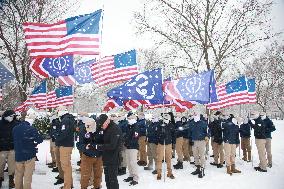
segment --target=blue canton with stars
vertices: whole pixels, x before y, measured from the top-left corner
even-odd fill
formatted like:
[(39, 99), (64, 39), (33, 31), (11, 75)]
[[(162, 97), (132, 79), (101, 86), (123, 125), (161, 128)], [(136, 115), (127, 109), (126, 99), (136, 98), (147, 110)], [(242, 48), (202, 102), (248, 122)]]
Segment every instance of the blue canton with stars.
[(235, 93), (243, 91), (247, 91), (248, 90), (245, 76), (243, 76), (226, 84), (226, 90), (227, 94)]
[(71, 55), (67, 55), (69, 56), (64, 56), (56, 58), (46, 58), (43, 60), (42, 67), (48, 72), (51, 77), (57, 77), (62, 76), (73, 75), (74, 74), (73, 61), (73, 56)]
[(77, 16), (70, 18), (66, 19), (67, 31), (67, 35), (70, 35), (78, 33), (85, 34), (99, 34), (99, 29), (100, 21), (102, 10), (97, 10), (96, 12), (89, 14)]
[(45, 79), (39, 86), (35, 87), (33, 91), (32, 92), (33, 95), (37, 94), (46, 93), (47, 93), (47, 83)]
[(200, 103), (208, 103), (210, 100), (210, 85), (213, 71), (209, 71), (205, 72), (188, 77), (178, 80), (177, 86), (176, 86), (180, 94), (185, 101), (196, 101)]
[(2, 86), (7, 83), (14, 79), (15, 78), (13, 74), (1, 63), (0, 64), (0, 86)]
[(256, 91), (255, 80), (256, 79), (248, 79), (247, 84), (248, 88), (248, 92), (255, 92)]
[(124, 53), (118, 54), (114, 56), (114, 64), (115, 68), (120, 68), (130, 66), (137, 65), (136, 60), (136, 51), (134, 50), (129, 51)]
[(55, 90), (56, 96), (57, 98), (69, 96), (73, 95), (72, 86), (62, 86), (64, 87), (60, 87)]
[(159, 100), (163, 99), (162, 82), (162, 74), (161, 69), (154, 69), (156, 70), (148, 71), (144, 72), (135, 76), (130, 80), (122, 85), (111, 90), (107, 93), (108, 97), (115, 99), (126, 100)]
[(74, 77), (76, 81), (80, 84), (82, 84), (89, 83), (94, 81), (92, 76), (91, 67), (96, 61), (94, 60), (89, 60), (89, 61), (75, 65), (75, 70)]

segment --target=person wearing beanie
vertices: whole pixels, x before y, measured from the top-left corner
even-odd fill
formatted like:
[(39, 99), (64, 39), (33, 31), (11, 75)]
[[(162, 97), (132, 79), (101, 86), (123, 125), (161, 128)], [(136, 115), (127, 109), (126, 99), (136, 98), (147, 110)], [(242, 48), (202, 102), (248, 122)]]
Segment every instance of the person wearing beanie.
[(130, 185), (134, 185), (138, 184), (139, 177), (138, 174), (138, 166), (136, 161), (139, 148), (139, 142), (138, 144), (139, 136), (139, 128), (137, 124), (138, 117), (134, 114), (135, 113), (129, 112), (127, 116), (128, 124), (126, 131), (125, 139), (126, 153), (127, 166), (129, 171), (129, 177), (123, 180), (126, 182), (130, 182)]
[(103, 137), (103, 144), (97, 144), (94, 148), (102, 152), (102, 156), (104, 169), (105, 179), (107, 189), (119, 189), (119, 185), (117, 177), (118, 173), (119, 159), (119, 152), (121, 148), (122, 132), (120, 128), (112, 121), (110, 120), (106, 114), (101, 114), (98, 118), (97, 123), (97, 127), (98, 127), (102, 129)]
[(7, 162), (8, 166), (9, 184), (9, 188), (11, 188), (15, 187), (14, 181), (15, 165), (15, 156), (14, 145), (13, 136), (12, 132), (14, 128), (19, 122), (20, 121), (17, 121), (15, 112), (12, 110), (7, 110), (3, 113), (1, 121), (0, 122), (0, 188), (2, 185), (3, 180), (4, 182), (4, 170), (6, 162)]

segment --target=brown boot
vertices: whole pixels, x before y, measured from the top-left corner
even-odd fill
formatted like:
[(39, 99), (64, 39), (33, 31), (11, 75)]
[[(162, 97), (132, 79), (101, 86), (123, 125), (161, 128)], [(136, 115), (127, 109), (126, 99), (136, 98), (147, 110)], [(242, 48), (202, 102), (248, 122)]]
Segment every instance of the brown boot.
[(251, 162), (251, 151), (248, 151), (248, 157), (247, 161), (250, 162)]
[(14, 180), (14, 175), (9, 175), (9, 188), (14, 188), (15, 187)]
[(231, 177), (232, 176), (231, 167), (232, 166), (227, 166), (227, 175), (228, 173)]
[(157, 174), (157, 180), (161, 180), (161, 174)]
[(241, 171), (240, 171), (235, 168), (235, 164), (234, 163), (231, 167), (232, 174), (233, 173), (241, 173)]
[(168, 177), (172, 179), (175, 179), (174, 175), (172, 173), (168, 173), (167, 176)]
[(247, 161), (247, 153), (244, 149), (243, 151), (243, 156), (242, 160)]

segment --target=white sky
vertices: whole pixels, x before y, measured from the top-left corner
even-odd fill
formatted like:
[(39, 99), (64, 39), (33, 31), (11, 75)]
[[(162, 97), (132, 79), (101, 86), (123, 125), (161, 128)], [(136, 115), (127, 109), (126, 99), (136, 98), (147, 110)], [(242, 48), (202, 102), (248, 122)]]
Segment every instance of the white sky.
[[(77, 12), (74, 12), (72, 16), (89, 13), (104, 7), (105, 12), (104, 15), (104, 23), (102, 36), (102, 56), (116, 54), (127, 51), (131, 49), (136, 48), (150, 47), (152, 43), (151, 44), (151, 39), (147, 39), (139, 40), (135, 35), (135, 30), (131, 21), (133, 18), (133, 13), (135, 10), (139, 10), (143, 8), (143, 5), (141, 4), (141, 0), (80, 0), (81, 2), (80, 7)], [(273, 17), (274, 17), (272, 25), (276, 32), (283, 31), (284, 33), (284, 0), (274, 0), (274, 4), (272, 12)]]

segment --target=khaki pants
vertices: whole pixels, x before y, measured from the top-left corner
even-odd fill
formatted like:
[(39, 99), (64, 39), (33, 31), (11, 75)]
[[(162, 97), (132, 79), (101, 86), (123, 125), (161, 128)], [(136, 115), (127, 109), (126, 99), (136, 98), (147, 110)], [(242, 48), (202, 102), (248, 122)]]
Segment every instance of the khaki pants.
[(138, 167), (136, 159), (138, 151), (137, 149), (126, 149), (126, 156), (127, 164), (129, 172), (129, 177), (133, 177), (133, 180), (138, 182), (139, 178), (138, 173)]
[(178, 137), (177, 139), (176, 137), (176, 142), (175, 146), (177, 155), (178, 156), (177, 160), (180, 162), (183, 162), (183, 140), (184, 142), (183, 137)]
[(250, 137), (248, 138), (241, 138), (241, 148), (243, 152), (243, 160), (248, 161), (246, 160), (251, 160), (250, 153), (251, 155), (251, 148), (250, 141)]
[(8, 167), (8, 175), (14, 175), (15, 171), (15, 154), (14, 150), (9, 150), (11, 151), (0, 151), (0, 177), (3, 178), (4, 178), (4, 171), (6, 163), (7, 161)]
[(147, 159), (146, 144), (146, 136), (142, 136), (138, 138), (140, 139), (138, 141), (139, 145), (139, 153), (140, 157), (139, 160), (142, 161), (146, 162), (147, 164)]
[(185, 161), (189, 161), (190, 160), (189, 147), (189, 139), (183, 138), (183, 146), (182, 147), (184, 159)]
[(205, 164), (205, 156), (206, 144), (205, 140), (202, 140), (198, 141), (194, 141), (193, 149), (193, 153), (194, 157), (195, 165), (198, 165), (204, 168)]
[(267, 168), (266, 152), (266, 139), (255, 139), (255, 141), (258, 152), (260, 164), (259, 165), (261, 169), (266, 170)]
[(56, 165), (59, 171), (59, 177), (62, 179), (64, 179), (64, 173), (62, 169), (60, 158), (60, 149), (59, 151), (60, 147), (56, 146), (55, 145), (55, 152), (54, 150), (55, 154), (56, 159), (55, 157), (56, 163)]
[(234, 144), (224, 143), (225, 156), (226, 166), (231, 166), (235, 164), (236, 147), (236, 144)]
[(96, 188), (100, 188), (102, 180), (103, 165), (102, 158), (103, 157), (94, 158), (96, 157), (89, 157), (83, 154), (82, 153), (81, 164), (81, 189), (87, 189), (87, 188), (89, 185), (89, 181), (93, 171), (94, 176), (93, 183), (93, 187)]
[(153, 143), (148, 143), (147, 146), (147, 152), (149, 161), (148, 166), (149, 168), (153, 168), (153, 164), (155, 163), (155, 169), (157, 168), (157, 164), (156, 164), (157, 162), (156, 157), (156, 153), (157, 145)]
[(55, 147), (55, 142), (52, 142), (52, 140), (50, 140), (50, 151), (52, 162), (53, 163), (57, 162), (56, 161), (55, 150), (56, 145)]
[(213, 147), (214, 163), (219, 164), (223, 164), (224, 160), (224, 148), (223, 144), (219, 144), (215, 142), (213, 142), (212, 147)]
[(35, 158), (32, 159), (27, 161), (20, 162), (16, 162), (15, 179), (15, 188), (18, 189), (31, 189), (32, 179), (33, 172), (35, 168)]
[(165, 145), (159, 144), (158, 143), (156, 152), (157, 154), (157, 173), (160, 174), (161, 174), (162, 170), (162, 162), (164, 155), (164, 149), (165, 151), (165, 158), (167, 165), (167, 170), (168, 174), (172, 174), (171, 164), (172, 152), (172, 144)]
[(61, 165), (64, 175), (64, 185), (63, 189), (71, 189), (71, 188), (73, 184), (72, 173), (71, 160), (71, 156), (73, 147), (62, 147), (62, 146), (59, 148), (60, 152), (60, 159)]
[(273, 139), (270, 138), (268, 138), (267, 137), (265, 146), (266, 150), (268, 164), (272, 164), (272, 159), (271, 144), (271, 140)]
[(193, 146), (188, 143), (189, 157), (193, 157), (193, 147), (192, 149)]

